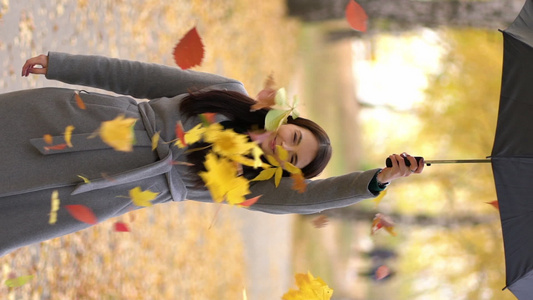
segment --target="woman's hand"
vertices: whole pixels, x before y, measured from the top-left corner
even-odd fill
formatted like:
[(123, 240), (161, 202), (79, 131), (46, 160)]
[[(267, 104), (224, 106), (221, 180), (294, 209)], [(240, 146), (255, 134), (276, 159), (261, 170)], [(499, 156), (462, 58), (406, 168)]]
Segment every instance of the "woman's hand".
[[(30, 73), (37, 74), (45, 75), (47, 72), (48, 60), (48, 56), (43, 54), (40, 55), (27, 60), (22, 68), (22, 75), (23, 77), (27, 77)], [(35, 66), (41, 66), (39, 67), (35, 68), (37, 67)]]
[[(414, 157), (407, 154), (408, 153), (404, 153), (400, 155), (394, 154), (388, 157), (392, 162), (392, 167), (388, 167), (382, 170), (377, 176), (377, 180), (381, 183), (385, 183), (390, 182), (395, 179), (402, 177), (407, 177), (413, 174), (417, 174), (422, 172), (425, 166), (423, 157), (417, 164), (417, 160)], [(410, 166), (407, 166), (403, 157), (407, 158), (410, 163)]]

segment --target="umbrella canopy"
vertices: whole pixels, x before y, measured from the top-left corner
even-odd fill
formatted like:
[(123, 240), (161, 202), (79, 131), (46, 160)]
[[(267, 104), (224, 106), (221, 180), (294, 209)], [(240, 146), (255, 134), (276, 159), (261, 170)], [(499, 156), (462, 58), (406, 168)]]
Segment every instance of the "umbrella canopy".
[(500, 209), (506, 264), (506, 284), (513, 294), (520, 299), (533, 299), (533, 186), (532, 182), (533, 174), (533, 0), (527, 0), (519, 15), (509, 28), (503, 31), (504, 43), (504, 51), (502, 83), (496, 135), (492, 152), (492, 165)]

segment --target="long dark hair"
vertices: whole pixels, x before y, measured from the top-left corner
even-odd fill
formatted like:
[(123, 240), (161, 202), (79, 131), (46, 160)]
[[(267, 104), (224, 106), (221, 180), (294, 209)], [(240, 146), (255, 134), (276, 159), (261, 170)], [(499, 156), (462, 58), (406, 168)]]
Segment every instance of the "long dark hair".
[[(261, 109), (251, 112), (250, 107), (257, 102), (248, 96), (241, 93), (232, 91), (213, 90), (211, 91), (192, 93), (183, 99), (180, 105), (180, 111), (187, 117), (193, 117), (203, 113), (218, 113), (227, 117), (231, 122), (231, 126), (241, 128), (245, 130), (260, 129), (264, 128), (265, 117), (269, 109)], [(308, 165), (301, 169), (305, 178), (311, 178), (320, 174), (324, 169), (331, 158), (332, 150), (329, 138), (327, 134), (319, 125), (312, 121), (304, 118), (295, 118), (289, 117), (287, 122), (307, 129), (318, 139), (319, 148), (315, 157)], [(195, 165), (196, 173), (202, 170), (203, 166), (203, 158), (206, 153), (198, 153), (199, 151), (189, 153), (188, 160)]]

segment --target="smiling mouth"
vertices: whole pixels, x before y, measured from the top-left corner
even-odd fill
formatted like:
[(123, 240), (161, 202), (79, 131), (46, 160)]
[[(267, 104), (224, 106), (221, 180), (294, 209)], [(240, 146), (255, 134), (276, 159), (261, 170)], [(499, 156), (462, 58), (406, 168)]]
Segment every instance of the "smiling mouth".
[(277, 137), (275, 137), (271, 142), (270, 146), (273, 153), (275, 152), (276, 140)]

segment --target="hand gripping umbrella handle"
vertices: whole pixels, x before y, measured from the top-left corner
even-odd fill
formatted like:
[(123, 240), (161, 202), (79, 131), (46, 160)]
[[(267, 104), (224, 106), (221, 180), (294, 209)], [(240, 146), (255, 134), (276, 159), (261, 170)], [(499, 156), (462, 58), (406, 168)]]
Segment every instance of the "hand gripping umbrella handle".
[[(389, 158), (387, 158), (386, 161), (386, 166), (390, 168), (391, 166), (392, 168), (392, 160)], [(407, 157), (404, 157), (404, 159), (406, 166), (410, 166), (411, 164)], [(418, 164), (422, 158), (423, 157), (413, 157), (416, 159), (417, 163)]]
[[(484, 158), (486, 159), (474, 159), (452, 160), (437, 160), (425, 161), (426, 166), (430, 166), (433, 164), (442, 164), (463, 163), (490, 163), (492, 159), (488, 158)], [(386, 166), (388, 167), (392, 167), (392, 162), (390, 158), (386, 158)], [(410, 166), (410, 161), (406, 158), (408, 157), (404, 157), (404, 160), (406, 164), (406, 166)], [(418, 164), (422, 158), (423, 157), (415, 157), (415, 158)]]

